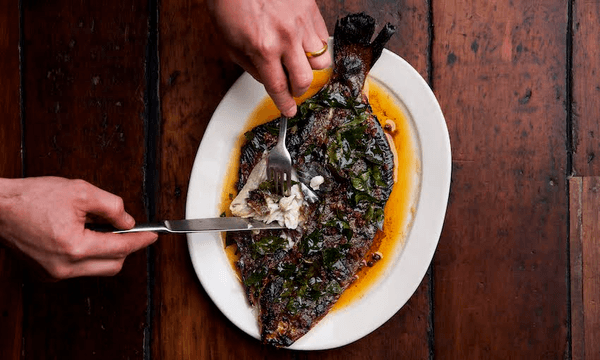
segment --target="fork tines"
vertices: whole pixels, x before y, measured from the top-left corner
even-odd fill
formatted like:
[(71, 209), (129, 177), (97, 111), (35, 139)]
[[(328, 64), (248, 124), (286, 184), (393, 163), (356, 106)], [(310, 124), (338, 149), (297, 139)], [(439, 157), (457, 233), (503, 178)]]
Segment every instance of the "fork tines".
[(270, 151), (267, 157), (267, 177), (274, 185), (276, 194), (288, 195), (291, 188), (291, 181), (292, 163), (290, 155), (285, 145), (285, 141), (287, 126), (287, 117), (281, 117), (279, 127), (279, 135), (277, 143)]
[(273, 167), (269, 168), (268, 166), (267, 170), (268, 180), (274, 184), (275, 193), (286, 196), (289, 196), (291, 187), (291, 171), (288, 172), (277, 170)]

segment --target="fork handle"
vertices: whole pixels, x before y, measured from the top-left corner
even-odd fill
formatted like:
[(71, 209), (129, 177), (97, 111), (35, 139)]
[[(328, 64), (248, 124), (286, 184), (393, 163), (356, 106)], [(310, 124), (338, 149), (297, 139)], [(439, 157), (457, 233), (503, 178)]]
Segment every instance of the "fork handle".
[(282, 145), (285, 146), (285, 142), (287, 126), (288, 118), (284, 116), (283, 115), (280, 119), (279, 130), (279, 137), (280, 141), (284, 144)]

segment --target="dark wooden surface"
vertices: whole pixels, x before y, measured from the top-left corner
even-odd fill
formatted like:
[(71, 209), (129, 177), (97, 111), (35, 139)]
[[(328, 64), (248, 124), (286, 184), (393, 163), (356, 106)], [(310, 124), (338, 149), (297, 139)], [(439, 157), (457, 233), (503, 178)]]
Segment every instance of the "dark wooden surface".
[[(24, 106), (23, 119), (25, 176), (51, 175), (85, 179), (93, 184), (123, 197), (129, 212), (140, 221), (146, 220), (144, 197), (145, 148), (144, 125), (145, 52), (147, 41), (147, 3), (137, 1), (79, 2), (60, 0), (56, 1), (22, 1), (22, 12)], [(23, 286), (23, 354), (26, 359), (79, 359), (90, 358), (113, 359), (142, 358), (144, 351), (144, 342), (147, 337), (147, 255), (142, 251), (128, 258), (122, 272), (114, 278), (84, 278), (46, 284), (28, 275)]]
[(530, 358), (563, 358), (568, 351), (567, 242), (567, 196), (565, 178), (567, 173), (566, 90), (567, 8), (565, 2), (545, 2), (543, 6), (535, 6), (528, 0), (508, 2), (486, 2), (462, 1), (454, 8), (443, 2), (433, 2), (435, 38), (433, 46), (433, 85), (448, 123), (453, 153), (452, 193), (444, 230), (434, 261), (434, 312), (435, 356), (441, 359)]
[[(388, 21), (398, 26), (398, 33), (387, 46), (408, 61), (429, 82), (442, 107), (450, 134), (453, 156), (452, 188), (444, 229), (430, 269), (410, 301), (383, 326), (362, 339), (339, 349), (314, 352), (298, 352), (266, 348), (230, 323), (205, 294), (192, 269), (184, 236), (162, 235), (154, 246), (129, 257), (121, 274), (111, 278), (82, 278), (52, 284), (39, 280), (29, 266), (5, 248), (0, 248), (0, 358), (5, 359), (401, 359), (598, 359), (599, 270), (598, 185), (600, 146), (600, 2), (581, 1), (516, 1), (320, 0), (319, 5), (331, 33), (336, 19), (350, 12), (367, 11), (381, 22)], [(227, 59), (222, 44), (209, 20), (204, 1), (161, 0), (157, 1), (108, 0), (101, 2), (0, 0), (0, 177), (52, 175), (83, 179), (123, 197), (128, 210), (139, 220), (184, 217), (188, 182), (194, 158), (213, 110), (242, 71)]]
[[(18, 3), (11, 0), (0, 0), (0, 9), (6, 9), (0, 12), (0, 171), (0, 177), (20, 177), (22, 173), (22, 164), (20, 154), (21, 141), (20, 106), (19, 43), (19, 30)], [(0, 353), (9, 359), (18, 359), (21, 353), (23, 318), (22, 282), (22, 267), (18, 259), (15, 259), (12, 252), (0, 246)]]
[(579, 176), (600, 176), (600, 122), (598, 116), (600, 112), (600, 103), (597, 99), (600, 95), (600, 33), (599, 29), (600, 19), (600, 1), (578, 1), (573, 4), (572, 28), (573, 32), (572, 63), (572, 100), (571, 104), (572, 116), (572, 129), (573, 173)]
[(570, 188), (570, 214), (572, 226), (570, 230), (571, 270), (571, 313), (573, 352), (573, 359), (579, 360), (590, 359), (597, 359), (600, 354), (600, 345), (597, 341), (600, 337), (600, 240), (597, 236), (600, 232), (600, 177), (574, 177), (569, 180)]

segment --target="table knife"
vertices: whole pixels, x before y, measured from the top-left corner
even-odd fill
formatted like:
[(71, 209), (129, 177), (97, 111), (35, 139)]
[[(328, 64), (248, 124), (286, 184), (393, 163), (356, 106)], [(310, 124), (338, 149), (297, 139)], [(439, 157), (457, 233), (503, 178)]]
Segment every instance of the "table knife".
[(285, 227), (276, 222), (269, 224), (256, 220), (237, 217), (219, 217), (215, 218), (192, 219), (186, 220), (168, 220), (157, 222), (136, 224), (133, 228), (126, 230), (117, 229), (109, 225), (90, 224), (86, 224), (86, 228), (96, 231), (105, 232), (111, 232), (117, 234), (148, 231), (155, 232), (178, 233), (198, 233), (211, 232), (234, 231), (263, 230), (284, 229)]

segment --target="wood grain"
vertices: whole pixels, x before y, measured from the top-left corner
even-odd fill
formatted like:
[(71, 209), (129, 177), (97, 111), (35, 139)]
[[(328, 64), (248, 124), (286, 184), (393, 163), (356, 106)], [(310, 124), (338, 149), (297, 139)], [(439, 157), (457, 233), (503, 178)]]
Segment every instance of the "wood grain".
[[(430, 339), (433, 335), (430, 325), (431, 308), (430, 299), (430, 273), (428, 273), (415, 293), (399, 312), (374, 332), (355, 342), (341, 348), (324, 351), (299, 353), (299, 359), (395, 359), (399, 358), (416, 359), (427, 359), (432, 351)], [(378, 24), (376, 32), (387, 22), (397, 27), (396, 32), (386, 46), (387, 49), (399, 55), (408, 62), (427, 80), (429, 76), (428, 60), (429, 46), (429, 13), (428, 4), (423, 1), (410, 0), (393, 2), (370, 0), (355, 1), (333, 2), (320, 2), (322, 13), (327, 23), (331, 36), (337, 19), (350, 13), (363, 11), (375, 18)]]
[[(0, 0), (0, 28), (0, 74), (1, 78), (0, 93), (0, 177), (9, 178), (17, 178), (21, 176), (21, 132), (20, 115), (19, 36), (19, 13), (18, 2), (7, 0)], [(19, 360), (21, 355), (23, 310), (22, 303), (22, 270), (19, 262), (14, 260), (15, 253), (2, 247), (0, 238), (0, 352), (5, 360)]]
[[(275, 359), (296, 358), (370, 358), (378, 354), (385, 357), (412, 354), (418, 359), (429, 355), (428, 339), (429, 301), (427, 278), (406, 307), (382, 328), (364, 339), (345, 348), (311, 354), (301, 354), (265, 347), (238, 329), (222, 315), (201, 288), (190, 263), (187, 247), (181, 236), (162, 236), (162, 240), (156, 246), (156, 300), (153, 343), (153, 356), (161, 359), (226, 358), (271, 358)], [(180, 0), (167, 0), (160, 3), (160, 32), (161, 78), (160, 84), (161, 106), (160, 200), (158, 218), (175, 218), (183, 216), (189, 176), (198, 146), (211, 115), (217, 105), (233, 82), (241, 73), (240, 69), (228, 60), (209, 20), (203, 2), (191, 4)], [(426, 4), (387, 3), (377, 14), (387, 14), (378, 21), (391, 21), (399, 26), (399, 33), (407, 36), (397, 36), (390, 48), (399, 53), (405, 53), (423, 74), (427, 74), (426, 62), (427, 38), (427, 13)], [(331, 35), (336, 19), (352, 10), (329, 2), (321, 2), (320, 5)], [(346, 2), (351, 7), (367, 9), (376, 3), (353, 4)], [(412, 34), (414, 43), (407, 42), (408, 34)], [(401, 12), (406, 21), (399, 21)]]
[(380, 327), (368, 335), (354, 342), (339, 348), (321, 351), (301, 352), (297, 354), (297, 359), (326, 359), (335, 360), (358, 359), (372, 360), (385, 359), (429, 359), (432, 349), (429, 341), (432, 330), (429, 325), (431, 307), (429, 300), (429, 273), (411, 298), (396, 314)]
[(580, 176), (600, 176), (600, 123), (597, 118), (600, 111), (600, 103), (598, 99), (600, 95), (600, 1), (573, 1), (573, 23), (572, 30), (573, 34), (572, 67), (572, 101), (571, 105), (573, 126), (573, 174)]
[[(200, 141), (212, 114), (225, 93), (241, 73), (241, 69), (226, 59), (224, 48), (208, 18), (205, 1), (192, 2), (177, 0), (165, 0), (160, 2), (159, 28), (161, 118), (159, 160), (160, 164), (158, 218), (184, 218), (188, 183), (193, 163)], [(184, 236), (163, 235), (155, 247), (155, 299), (153, 344), (152, 349), (153, 357), (159, 359), (187, 359), (222, 358), (251, 359), (260, 358), (271, 359), (288, 358), (286, 351), (273, 352), (238, 329), (223, 316), (203, 290), (192, 267)]]
[[(342, 348), (316, 352), (294, 352), (266, 347), (242, 332), (221, 314), (197, 281), (183, 236), (162, 236), (151, 252), (150, 280), (144, 251), (129, 257), (122, 273), (114, 278), (85, 278), (47, 284), (34, 276), (12, 252), (0, 247), (0, 358), (5, 359), (231, 359), (428, 359), (501, 359), (514, 358), (593, 359), (600, 357), (599, 260), (599, 178), (599, 167), (600, 57), (600, 3), (578, 0), (572, 3), (572, 65), (568, 68), (567, 2), (490, 1), (347, 0), (318, 2), (331, 34), (337, 18), (350, 12), (365, 11), (381, 22), (390, 21), (399, 28), (387, 47), (411, 63), (431, 83), (443, 109), (450, 132), (453, 155), (452, 191), (443, 234), (431, 269), (412, 298), (395, 316), (368, 336)], [(214, 109), (242, 70), (228, 59), (207, 14), (204, 1), (158, 0), (160, 45), (160, 126), (146, 120), (144, 102), (148, 10), (157, 2), (117, 1), (92, 2), (23, 0), (23, 41), (24, 125), (21, 129), (19, 82), (19, 1), (0, 0), (0, 177), (52, 175), (81, 178), (124, 197), (127, 208), (140, 222), (147, 219), (145, 198), (156, 196), (158, 209), (152, 218), (183, 218), (189, 177), (198, 146)], [(157, 151), (158, 169), (145, 168), (146, 151)], [(572, 149), (572, 172), (586, 177), (567, 180), (567, 157)], [(144, 179), (159, 181), (156, 193), (144, 193)], [(154, 126), (150, 143), (159, 146), (145, 149), (145, 126)], [(566, 148), (569, 114), (571, 110), (573, 149)], [(152, 324), (147, 323), (147, 295), (152, 295)], [(567, 276), (567, 247), (570, 253), (570, 318)], [(24, 135), (25, 168), (21, 168), (21, 130)], [(569, 74), (572, 87), (572, 103), (567, 96)], [(151, 354), (144, 353), (150, 335)]]
[[(144, 166), (144, 65), (148, 15), (147, 2), (129, 1), (80, 2), (71, 0), (45, 1), (23, 1), (24, 44), (25, 140), (27, 176), (49, 175), (83, 179), (108, 191), (123, 197), (126, 208), (138, 221), (146, 221), (143, 190)], [(32, 277), (26, 283), (24, 289), (25, 323), (24, 359), (142, 359), (146, 321), (147, 294), (146, 257), (143, 251), (129, 256), (121, 273), (113, 278), (82, 278), (54, 283), (44, 283)]]
[(569, 199), (570, 221), (570, 236), (569, 240), (570, 258), (570, 288), (571, 294), (570, 298), (571, 306), (571, 354), (573, 360), (583, 360), (585, 357), (584, 352), (585, 342), (584, 319), (583, 290), (583, 260), (582, 253), (583, 231), (582, 227), (583, 189), (583, 178), (579, 177), (574, 177), (569, 180)]
[(571, 310), (572, 360), (596, 359), (600, 358), (600, 345), (597, 341), (600, 337), (600, 181), (600, 177), (574, 177), (569, 180), (570, 198), (570, 225), (571, 289)]
[(430, 40), (429, 35), (430, 20), (429, 15), (429, 7), (427, 1), (417, 0), (384, 1), (380, 0), (348, 0), (343, 2), (337, 1), (317, 1), (328, 26), (329, 32), (332, 37), (335, 23), (337, 19), (353, 12), (364, 12), (375, 18), (378, 25), (377, 32), (387, 21), (396, 27), (396, 32), (387, 44), (386, 48), (397, 54), (412, 65), (427, 81), (429, 77), (428, 61)]
[(567, 312), (567, 250), (566, 137), (566, 55), (567, 4), (561, 0), (534, 4), (528, 1), (482, 2), (460, 0), (452, 2), (433, 1), (434, 36), (433, 57), (433, 87), (442, 107), (449, 128), (453, 155), (452, 190), (444, 229), (434, 260), (434, 311), (435, 357), (441, 359), (503, 359), (564, 358), (568, 357)]

